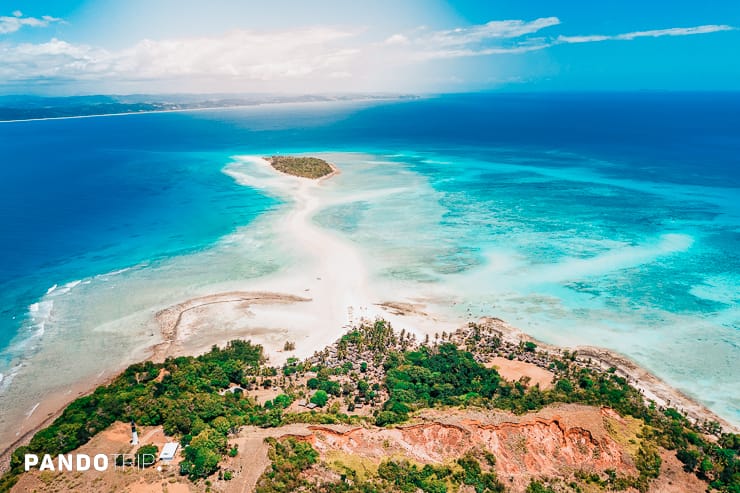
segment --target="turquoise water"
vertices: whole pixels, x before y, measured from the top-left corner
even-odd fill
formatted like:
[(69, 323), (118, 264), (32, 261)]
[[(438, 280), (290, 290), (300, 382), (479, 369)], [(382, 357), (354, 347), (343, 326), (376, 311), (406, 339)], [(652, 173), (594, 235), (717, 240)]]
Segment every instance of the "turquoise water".
[[(286, 105), (222, 111), (0, 124), (1, 177), (0, 313), (1, 386), (11, 393), (12, 373), (42, 371), (32, 355), (58, 367), (54, 376), (43, 376), (49, 387), (101, 371), (106, 361), (65, 362), (80, 349), (105, 353), (113, 363), (141, 347), (152, 332), (152, 311), (197, 294), (271, 274), (290, 262), (291, 249), (274, 243), (270, 225), (289, 206), (255, 189), (239, 185), (223, 172), (234, 156), (287, 152), (323, 152), (344, 171), (327, 191), (327, 206), (314, 221), (352, 241), (365, 255), (372, 279), (451, 310), (462, 319), (484, 315), (499, 316), (549, 342), (567, 344), (595, 344), (621, 351), (733, 421), (740, 422), (740, 392), (736, 379), (740, 350), (738, 302), (740, 265), (740, 98), (737, 94), (611, 95), (465, 95), (405, 102)], [(62, 352), (53, 359), (43, 349), (53, 343)], [(43, 397), (41, 388), (27, 399)]]
[[(740, 413), (736, 377), (740, 355), (738, 296), (735, 250), (739, 212), (735, 189), (684, 184), (662, 184), (605, 176), (587, 159), (548, 153), (538, 156), (482, 160), (448, 154), (398, 153), (374, 158), (359, 167), (388, 181), (374, 184), (366, 175), (357, 180), (357, 187), (391, 188), (407, 185), (408, 189), (380, 203), (359, 202), (350, 207), (331, 207), (317, 218), (321, 225), (341, 231), (377, 260), (376, 271), (380, 278), (418, 281), (418, 292), (450, 300), (462, 317), (496, 315), (546, 341), (565, 345), (584, 344), (599, 345), (621, 351), (736, 422)], [(409, 170), (416, 175), (410, 182), (393, 167), (394, 162), (406, 174)], [(567, 166), (552, 168), (561, 158)]]

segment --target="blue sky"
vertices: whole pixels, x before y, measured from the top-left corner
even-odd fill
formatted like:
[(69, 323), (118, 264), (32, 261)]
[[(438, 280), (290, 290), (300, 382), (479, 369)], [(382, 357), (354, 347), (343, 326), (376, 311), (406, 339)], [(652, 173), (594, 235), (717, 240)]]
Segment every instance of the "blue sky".
[(213, 0), (207, 2), (163, 0), (5, 0), (0, 3), (0, 93), (59, 94), (158, 92), (454, 92), (484, 90), (532, 91), (603, 90), (740, 90), (740, 12), (739, 1), (649, 1), (619, 0), (586, 1), (376, 0), (370, 2), (277, 0), (273, 1)]

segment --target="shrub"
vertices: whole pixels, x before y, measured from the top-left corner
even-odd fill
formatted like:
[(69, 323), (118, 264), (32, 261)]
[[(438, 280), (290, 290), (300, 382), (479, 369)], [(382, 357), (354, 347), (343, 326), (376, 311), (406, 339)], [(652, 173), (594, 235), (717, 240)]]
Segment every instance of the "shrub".
[(323, 390), (317, 390), (311, 398), (310, 401), (320, 407), (324, 407), (327, 403), (328, 399), (328, 393)]
[(157, 445), (151, 444), (140, 446), (135, 455), (135, 465), (142, 467), (149, 467), (155, 463), (157, 459), (158, 449)]

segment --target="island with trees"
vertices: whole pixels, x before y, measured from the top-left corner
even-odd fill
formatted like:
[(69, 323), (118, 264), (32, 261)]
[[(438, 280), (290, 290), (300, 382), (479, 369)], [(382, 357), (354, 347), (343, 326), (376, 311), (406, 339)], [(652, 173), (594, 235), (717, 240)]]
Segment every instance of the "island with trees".
[(267, 157), (264, 159), (269, 162), (274, 169), (283, 173), (299, 177), (313, 179), (318, 179), (327, 177), (337, 172), (336, 168), (325, 160), (315, 157), (291, 156), (277, 156)]

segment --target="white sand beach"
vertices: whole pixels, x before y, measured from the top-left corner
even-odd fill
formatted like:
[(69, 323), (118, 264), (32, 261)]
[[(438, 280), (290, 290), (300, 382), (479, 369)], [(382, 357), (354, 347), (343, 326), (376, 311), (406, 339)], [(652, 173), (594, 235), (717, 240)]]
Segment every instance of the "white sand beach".
[[(313, 220), (314, 215), (330, 203), (320, 192), (332, 175), (315, 181), (277, 173), (266, 160), (258, 157), (241, 157), (242, 160), (257, 164), (266, 170), (265, 176), (255, 176), (232, 170), (226, 172), (239, 182), (278, 196), (293, 203), (290, 210), (275, 226), (280, 242), (288, 246), (299, 259), (298, 264), (273, 276), (249, 282), (249, 291), (278, 293), (288, 296), (308, 298), (308, 301), (293, 304), (290, 309), (278, 304), (261, 303), (250, 307), (249, 326), (274, 330), (289, 329), (290, 335), (297, 345), (294, 356), (305, 357), (333, 342), (347, 327), (364, 319), (385, 318), (398, 327), (420, 334), (441, 330), (450, 330), (459, 323), (455, 319), (432, 318), (426, 315), (405, 313), (401, 314), (380, 305), (387, 300), (388, 288), (379, 283), (370, 282), (363, 258), (357, 246), (334, 233), (319, 226)], [(270, 354), (272, 363), (280, 363), (287, 355)], [(388, 190), (384, 193), (392, 194), (398, 191)]]
[[(250, 164), (249, 172), (233, 166), (224, 171), (240, 183), (279, 197), (290, 204), (285, 212), (271, 218), (272, 243), (287, 249), (293, 261), (271, 275), (183, 290), (183, 296), (174, 303), (160, 304), (165, 298), (153, 298), (145, 308), (92, 329), (81, 346), (71, 345), (61, 353), (62, 335), (57, 340), (51, 333), (19, 373), (10, 390), (15, 399), (5, 402), (0, 430), (2, 449), (28, 439), (33, 431), (51, 420), (59, 409), (75, 398), (111, 378), (128, 364), (147, 358), (161, 360), (169, 356), (199, 354), (235, 338), (248, 339), (263, 346), (271, 364), (281, 364), (290, 356), (307, 357), (335, 341), (349, 326), (364, 319), (386, 318), (399, 330), (404, 329), (417, 335), (452, 330), (461, 322), (454, 316), (430, 315), (421, 310), (398, 309), (398, 307), (419, 306), (414, 300), (395, 297), (389, 286), (370, 282), (362, 255), (357, 246), (315, 223), (313, 216), (332, 202), (329, 194), (322, 193), (331, 180), (309, 180), (277, 172), (261, 157), (238, 157), (238, 162)], [(108, 358), (92, 358), (102, 343), (94, 338), (103, 338), (113, 332), (122, 338), (121, 329), (126, 331), (125, 342), (113, 343), (103, 352)], [(62, 363), (62, 354), (87, 364), (79, 371), (55, 371), (53, 366)], [(296, 350), (283, 352), (284, 343), (295, 342)], [(145, 283), (140, 287), (153, 293), (156, 288)], [(400, 190), (385, 190), (383, 194), (394, 194)], [(129, 344), (128, 352), (120, 344)]]

